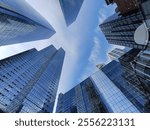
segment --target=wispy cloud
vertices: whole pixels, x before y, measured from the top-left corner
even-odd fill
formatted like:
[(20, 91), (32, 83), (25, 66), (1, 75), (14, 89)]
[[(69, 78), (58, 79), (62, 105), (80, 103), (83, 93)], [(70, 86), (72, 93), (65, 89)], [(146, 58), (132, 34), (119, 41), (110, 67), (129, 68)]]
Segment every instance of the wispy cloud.
[[(71, 25), (68, 29), (66, 26), (66, 25), (62, 11), (60, 7), (59, 0), (43, 0), (45, 1), (37, 0), (25, 0), (30, 3), (32, 7), (36, 9), (40, 14), (48, 20), (55, 29), (56, 30), (56, 34), (54, 35), (49, 39), (32, 42), (24, 43), (13, 45), (8, 46), (0, 47), (0, 57), (1, 59), (6, 58), (24, 51), (28, 50), (32, 48), (37, 48), (37, 50), (40, 50), (52, 44), (57, 48), (57, 49), (61, 47), (67, 52), (65, 56), (64, 64), (63, 66), (62, 73), (59, 85), (59, 89), (58, 92), (64, 92), (66, 91), (66, 87), (70, 86), (70, 82), (67, 82), (71, 80), (74, 73), (74, 68), (75, 68), (80, 54), (78, 53), (77, 52), (80, 43), (80, 37), (82, 37), (82, 32), (81, 34), (80, 28), (74, 31), (74, 29)], [(73, 33), (77, 34), (79, 34), (74, 37)]]
[(105, 8), (101, 8), (99, 11), (99, 22), (100, 24), (107, 18), (107, 14)]
[(115, 3), (114, 5), (112, 5), (106, 6), (108, 5), (103, 5), (102, 8), (99, 9), (99, 23), (100, 25), (103, 21), (104, 23), (105, 18), (106, 20), (108, 16), (109, 17), (111, 14), (112, 16), (112, 12), (113, 14), (116, 7)]
[(94, 40), (94, 45), (91, 52), (89, 59), (88, 57), (89, 62), (95, 64), (99, 59), (100, 43), (99, 40), (95, 35)]
[(95, 36), (93, 39), (93, 46), (90, 54), (88, 58), (88, 62), (89, 61), (87, 66), (85, 68), (84, 72), (79, 79), (81, 81), (85, 79), (89, 76), (95, 71), (96, 71), (96, 66), (100, 61), (100, 50), (101, 46), (100, 48), (100, 42), (98, 38), (98, 37)]
[[(87, 65), (84, 70), (83, 74), (81, 74), (81, 78), (80, 76), (79, 81), (81, 81), (88, 77), (89, 76), (97, 70), (96, 65), (100, 63), (104, 63), (106, 64), (110, 62), (110, 60), (108, 56), (107, 57), (107, 53), (111, 50), (116, 47), (117, 46), (115, 46), (108, 44), (105, 38), (100, 30), (99, 26), (103, 21), (104, 23), (104, 20), (108, 17), (113, 14), (116, 7), (115, 5), (108, 6), (104, 5), (99, 9), (97, 16), (98, 20), (97, 26), (95, 28), (95, 35), (93, 39), (94, 44), (89, 57), (88, 60), (89, 61)], [(106, 57), (105, 61), (100, 58), (101, 56), (101, 55)], [(104, 51), (101, 46), (103, 44), (103, 47), (105, 43), (105, 48), (106, 50)], [(103, 43), (100, 42), (102, 41)]]
[[(77, 18), (76, 23), (76, 25), (72, 24), (71, 26), (67, 27), (66, 25), (62, 11), (60, 7), (59, 0), (43, 0), (45, 1), (39, 0), (25, 0), (30, 3), (32, 7), (36, 9), (42, 16), (46, 18), (56, 31), (56, 34), (51, 37), (50, 39), (32, 42), (18, 44), (16, 45), (7, 46), (3, 47), (0, 48), (0, 58), (5, 58), (32, 48), (37, 48), (35, 49), (40, 50), (52, 44), (58, 49), (58, 48), (62, 47), (66, 52), (65, 58), (63, 66), (62, 73), (59, 84), (58, 93), (61, 92), (66, 92), (67, 87), (71, 87), (71, 81), (75, 79), (73, 79), (74, 71), (78, 63), (79, 62), (77, 62), (80, 57), (80, 53), (78, 52), (79, 48), (79, 47), (82, 43), (82, 39), (84, 38), (83, 34), (84, 34), (81, 30), (82, 25), (80, 25), (80, 21), (79, 23)], [(82, 13), (83, 6), (82, 9), (81, 8), (80, 13)]]

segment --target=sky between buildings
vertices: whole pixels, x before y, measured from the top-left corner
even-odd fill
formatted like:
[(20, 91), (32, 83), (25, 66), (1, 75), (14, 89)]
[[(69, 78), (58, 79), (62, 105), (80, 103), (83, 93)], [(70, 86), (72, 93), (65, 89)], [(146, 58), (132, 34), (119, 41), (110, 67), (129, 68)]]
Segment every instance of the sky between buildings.
[(105, 19), (109, 16), (114, 13), (115, 5), (107, 6), (103, 0), (84, 0), (84, 2), (76, 21), (72, 25), (68, 27), (66, 26), (64, 18), (59, 4), (59, 0), (25, 0), (28, 2), (42, 15), (47, 19), (54, 28), (56, 30), (56, 34), (51, 37), (50, 39), (20, 44), (6, 46), (0, 47), (0, 60), (10, 56), (21, 52), (35, 47), (39, 50), (48, 46), (52, 44), (57, 48), (62, 47), (66, 52), (66, 54), (62, 72), (58, 93), (63, 91), (63, 93), (67, 91), (96, 71), (96, 64), (101, 63), (108, 63), (109, 61), (107, 54), (111, 49), (115, 48), (115, 46), (108, 44), (99, 28), (99, 24)]

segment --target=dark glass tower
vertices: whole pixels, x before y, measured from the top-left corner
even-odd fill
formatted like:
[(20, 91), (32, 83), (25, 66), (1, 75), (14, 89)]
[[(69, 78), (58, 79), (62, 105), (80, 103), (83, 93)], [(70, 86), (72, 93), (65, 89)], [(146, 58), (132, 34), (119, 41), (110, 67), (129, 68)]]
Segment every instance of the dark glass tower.
[(37, 12), (24, 0), (0, 0), (0, 46), (5, 45), (23, 42), (33, 41), (36, 40), (47, 39), (51, 37), (55, 32), (51, 25)]
[(65, 19), (67, 26), (68, 26), (73, 23), (76, 19), (78, 15), (84, 0), (59, 0), (62, 11), (65, 18)]
[(57, 108), (56, 112), (59, 113), (97, 113), (102, 112), (100, 113), (106, 112), (106, 110), (103, 106), (99, 98), (99, 94), (97, 92), (93, 83), (90, 78), (88, 78), (82, 82), (75, 87), (70, 90), (64, 94), (59, 94), (58, 102), (57, 104)]
[(133, 67), (135, 71), (135, 72), (139, 79), (142, 83), (142, 85), (143, 83), (145, 87), (146, 85), (146, 89), (149, 93), (150, 95), (150, 51), (146, 50), (145, 50), (141, 52), (140, 53), (135, 59), (133, 63)]
[[(119, 60), (121, 64), (124, 68), (124, 73), (125, 71), (124, 75), (129, 82), (133, 84), (139, 84), (138, 87), (145, 93), (149, 93), (150, 95), (150, 87), (149, 89), (150, 83), (150, 52), (146, 50), (141, 51), (136, 49), (133, 49), (131, 50), (121, 57), (120, 56)], [(139, 83), (140, 81), (140, 85)], [(134, 80), (135, 79), (137, 80)]]
[(113, 0), (105, 3), (109, 4), (112, 3), (116, 3), (117, 5), (116, 13), (105, 20), (100, 26), (100, 27), (106, 38), (110, 44), (114, 44), (128, 47), (133, 48), (140, 49), (144, 49), (150, 46), (149, 32), (150, 24), (150, 9), (149, 11), (150, 2), (147, 0)]
[[(128, 47), (132, 48), (132, 50), (128, 52), (120, 58), (120, 62), (121, 64), (124, 68), (124, 77), (131, 83), (135, 85), (139, 88), (145, 93), (149, 93), (150, 96), (150, 87), (149, 89), (150, 83), (150, 35), (149, 37), (150, 31), (149, 32), (150, 24), (150, 1), (148, 0), (114, 0), (110, 1), (108, 0), (106, 4), (117, 3), (117, 7), (119, 11), (110, 17), (105, 20), (100, 26), (101, 29), (109, 43)], [(126, 3), (126, 6), (123, 5), (123, 3)], [(127, 13), (122, 13), (125, 12)]]
[(138, 49), (132, 49), (119, 58), (119, 61), (123, 69), (123, 77), (131, 84), (138, 88), (144, 92), (144, 90), (143, 86), (139, 80), (134, 70), (133, 65), (134, 60), (140, 52), (140, 50)]
[(148, 45), (142, 44), (138, 44), (135, 42), (134, 35), (136, 30), (139, 26), (143, 24), (144, 17), (140, 11), (139, 11), (130, 14), (126, 16), (118, 15), (120, 14), (116, 13), (105, 20), (100, 26), (100, 27), (106, 38), (108, 42), (108, 43), (118, 45), (129, 47), (132, 48), (143, 49)]
[[(64, 94), (60, 94), (58, 99), (57, 108), (56, 112), (74, 112), (73, 110), (77, 110), (75, 112), (97, 112), (102, 113), (100, 112), (119, 113), (128, 113), (134, 112), (132, 113), (145, 112), (149, 112), (149, 101), (146, 95), (143, 93), (133, 85), (129, 84), (126, 80), (122, 75), (122, 68), (119, 62), (115, 61), (113, 61), (106, 65), (105, 66), (100, 68), (100, 70), (95, 73), (85, 80), (69, 91)], [(97, 108), (98, 109), (93, 109), (93, 108)]]
[[(140, 90), (137, 86), (139, 81), (135, 80), (134, 73), (133, 75), (132, 70), (130, 70), (130, 74), (132, 74), (132, 78), (130, 75), (130, 80), (132, 80), (132, 83), (127, 80), (126, 81), (125, 75), (123, 69), (123, 68), (120, 63), (116, 61), (114, 61), (110, 62), (110, 63), (106, 65), (101, 69), (107, 76), (120, 90), (128, 99), (129, 100), (133, 103), (140, 112), (150, 112), (149, 106), (150, 107), (148, 96)], [(129, 73), (129, 70), (128, 71)]]
[(27, 51), (22, 53), (0, 61), (0, 108), (1, 112), (23, 112), (27, 113), (34, 112), (52, 112), (56, 96), (59, 81), (61, 73), (64, 58), (65, 54), (64, 50), (61, 47), (58, 51), (52, 46), (51, 46), (39, 51), (39, 52), (34, 49)]

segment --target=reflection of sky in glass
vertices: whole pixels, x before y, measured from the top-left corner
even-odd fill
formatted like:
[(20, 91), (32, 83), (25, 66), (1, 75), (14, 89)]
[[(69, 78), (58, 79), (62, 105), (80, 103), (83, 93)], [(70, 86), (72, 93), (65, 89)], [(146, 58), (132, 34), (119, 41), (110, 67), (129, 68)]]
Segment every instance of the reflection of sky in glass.
[(0, 43), (1, 45), (5, 45), (14, 43), (25, 42), (43, 39), (46, 39), (53, 35), (55, 32), (49, 23), (39, 14), (31, 7), (24, 1), (21, 1), (15, 0), (12, 2), (11, 2), (0, 0), (0, 39)]
[(112, 82), (116, 85), (129, 100), (137, 107), (139, 111), (144, 112), (144, 109), (142, 109), (146, 106), (145, 105), (148, 101), (143, 93), (137, 89), (134, 85), (128, 83), (126, 79), (124, 79), (123, 75), (122, 77), (123, 73), (123, 69), (120, 63), (116, 61), (113, 61), (111, 62), (104, 67), (103, 66), (102, 70)]
[(73, 23), (76, 19), (81, 7), (84, 0), (59, 0), (60, 2), (61, 7), (66, 21), (66, 24), (69, 25)]
[(51, 25), (36, 11), (24, 0), (13, 0), (13, 2), (8, 0), (0, 0), (0, 7), (3, 7), (7, 9), (22, 15), (34, 21), (35, 21), (40, 24), (50, 29), (50, 28), (52, 29)]
[[(30, 92), (26, 97), (23, 103), (23, 107), (20, 112), (37, 112), (42, 111), (42, 107), (43, 109), (44, 107), (43, 112), (52, 112), (52, 108), (50, 111), (49, 107), (50, 105), (53, 109), (53, 104), (55, 100), (59, 82), (63, 62), (65, 54), (64, 50), (62, 48), (57, 51), (51, 46), (51, 49), (49, 46), (49, 50), (47, 49), (48, 54), (44, 54), (45, 52), (43, 51), (43, 56), (41, 60), (39, 59), (41, 62), (45, 62), (44, 63), (37, 73), (41, 71), (42, 73), (36, 80), (35, 76), (36, 78), (36, 75), (34, 75), (34, 80), (37, 82), (33, 85), (33, 89)], [(53, 53), (50, 52), (54, 51), (53, 52)]]
[(120, 113), (130, 113), (134, 112), (136, 113), (140, 111), (127, 99), (124, 95), (112, 82), (100, 69), (99, 71), (92, 75), (91, 77), (92, 79), (95, 83), (99, 92), (100, 92), (100, 96), (102, 99), (104, 103), (109, 111), (109, 112)]
[[(0, 98), (0, 109), (4, 112), (37, 112), (43, 110), (47, 112), (52, 112), (52, 110), (56, 96), (59, 81), (65, 54), (64, 50), (61, 47), (58, 51), (52, 46), (51, 46), (39, 51), (39, 52), (34, 49), (25, 52), (6, 59), (1, 61), (0, 64), (0, 86), (0, 93), (1, 91)], [(49, 109), (49, 105), (50, 107), (52, 109)]]
[[(75, 22), (68, 27), (66, 27), (66, 23), (64, 21), (64, 17), (60, 5), (59, 0), (26, 0), (28, 3), (50, 22), (57, 32), (54, 36), (47, 40), (38, 41), (34, 41), (26, 43), (16, 44), (17, 45), (1, 46), (0, 49), (0, 60), (5, 58), (24, 51), (35, 47), (39, 50), (52, 44), (57, 48), (62, 47), (66, 51), (66, 55), (62, 74), (59, 88), (58, 92), (65, 92), (86, 78), (94, 72), (95, 72), (95, 65), (99, 63), (108, 62), (107, 52), (112, 49), (112, 45), (108, 44), (105, 38), (101, 32), (99, 28), (100, 21), (104, 20), (108, 16), (114, 13), (114, 5), (106, 6), (105, 1), (103, 0), (89, 0), (84, 0), (83, 4), (81, 8), (78, 16)], [(93, 55), (97, 57), (92, 63), (88, 61)], [(3, 2), (7, 2), (16, 1), (16, 0), (3, 0)], [(101, 47), (95, 50), (95, 45), (99, 45)], [(97, 40), (95, 44), (95, 36)], [(23, 0), (17, 0), (22, 2)], [(94, 54), (96, 53), (98, 49), (98, 53)], [(73, 0), (76, 1), (78, 0)]]
[(95, 92), (95, 87), (93, 83), (90, 78), (88, 78), (67, 92), (63, 94), (61, 93), (60, 92), (57, 105), (57, 109), (56, 112), (61, 113), (65, 112), (66, 113), (73, 113), (72, 110), (72, 108), (76, 108), (76, 112), (79, 113), (98, 113), (105, 112), (105, 110), (102, 106), (96, 91)]

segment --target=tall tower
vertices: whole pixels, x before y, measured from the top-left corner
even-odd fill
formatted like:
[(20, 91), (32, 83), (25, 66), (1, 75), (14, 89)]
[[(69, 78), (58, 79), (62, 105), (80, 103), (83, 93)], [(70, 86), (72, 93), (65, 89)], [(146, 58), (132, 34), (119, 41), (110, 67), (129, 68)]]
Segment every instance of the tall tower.
[(109, 51), (108, 55), (111, 60), (117, 60), (118, 62), (118, 58), (119, 58), (126, 53), (125, 49), (116, 48), (114, 49), (110, 52)]
[(87, 78), (87, 79), (80, 83), (76, 86), (64, 94), (60, 93), (59, 96), (57, 106), (56, 112), (59, 113), (103, 113), (108, 111), (104, 108), (104, 107), (100, 99), (99, 100), (99, 95), (97, 91), (96, 90), (95, 85), (90, 78)]
[(150, 94), (150, 51), (145, 50), (141, 52), (140, 53), (135, 59), (133, 62), (133, 67), (137, 76), (139, 77), (139, 79), (142, 83), (143, 84), (144, 84), (146, 91), (149, 92), (149, 96)]
[(100, 27), (106, 38), (108, 42), (108, 43), (118, 45), (124, 46), (132, 48), (140, 49), (144, 49), (147, 45), (147, 43), (145, 41), (140, 44), (135, 42), (134, 35), (136, 33), (136, 29), (143, 24), (144, 17), (143, 17), (142, 13), (138, 11), (138, 12), (133, 13), (126, 16), (118, 15), (120, 14), (116, 13), (105, 20), (100, 26)]
[(71, 25), (76, 19), (78, 15), (84, 0), (59, 0), (62, 11), (66, 22), (67, 26)]
[[(146, 93), (149, 93), (150, 96), (150, 88), (149, 90), (150, 82), (150, 34), (150, 8), (149, 10), (150, 5), (150, 1), (148, 0), (109, 0), (105, 3), (110, 4), (116, 3), (119, 10), (113, 15), (106, 19), (100, 26), (100, 27), (106, 38), (109, 43), (112, 44), (119, 45), (132, 48), (131, 51), (128, 52), (124, 55), (119, 58), (119, 60), (122, 65), (123, 66), (125, 71), (124, 75), (131, 83), (135, 84)], [(127, 6), (122, 6), (125, 4)]]
[(134, 112), (132, 113), (145, 112), (149, 112), (149, 101), (145, 94), (143, 93), (133, 85), (129, 84), (126, 79), (122, 76), (122, 68), (119, 62), (115, 61), (113, 61), (108, 64), (104, 66), (101, 66), (97, 72), (93, 74), (85, 80), (80, 83), (72, 89), (67, 92), (64, 94), (60, 94), (58, 99), (57, 108), (56, 112), (76, 112), (81, 113), (79, 112), (86, 113), (96, 112), (101, 113), (103, 112), (108, 113), (128, 113)]
[(10, 0), (12, 1), (6, 0), (0, 0), (0, 46), (5, 45), (7, 45), (17, 43), (32, 41), (36, 40), (47, 39), (51, 37), (55, 32), (51, 25), (49, 24), (47, 20), (43, 17), (36, 11), (24, 0)]
[[(125, 66), (124, 68), (120, 63), (116, 61), (113, 61), (106, 65), (101, 69), (105, 74), (119, 89), (126, 97), (130, 102), (135, 105), (137, 109), (141, 112), (150, 112), (149, 107), (150, 106), (148, 97), (139, 87), (139, 85), (141, 85), (138, 80), (134, 73), (132, 71), (130, 67), (128, 65), (128, 70)], [(126, 73), (123, 71), (127, 71)], [(132, 83), (130, 82), (132, 79)], [(129, 76), (130, 73), (130, 78)], [(126, 64), (128, 64), (127, 62)], [(127, 73), (128, 71), (128, 75)], [(129, 81), (128, 79), (129, 77)]]
[(100, 26), (100, 27), (106, 38), (110, 44), (114, 44), (128, 47), (132, 48), (141, 49), (146, 49), (146, 47), (149, 51), (150, 41), (149, 38), (150, 18), (150, 12), (149, 10), (150, 2), (148, 1), (134, 0), (112, 0), (111, 2), (107, 2), (107, 4), (112, 3), (116, 3), (117, 5), (118, 11), (116, 11), (116, 13), (105, 20)]
[(1, 75), (0, 76), (0, 110), (3, 112), (23, 112), (27, 113), (34, 112), (51, 112), (53, 111), (53, 107), (55, 100), (58, 86), (62, 68), (63, 63), (65, 54), (64, 50), (61, 47), (58, 51), (52, 46), (51, 46), (39, 51), (39, 52), (34, 49), (27, 51), (22, 53), (0, 61), (0, 71)]
[[(147, 50), (139, 51), (141, 52), (137, 51), (140, 53), (137, 53), (135, 57), (134, 53), (135, 54), (133, 50), (134, 50), (136, 49), (132, 49), (130, 54), (130, 56), (128, 52), (125, 56), (123, 56), (119, 59), (121, 63), (124, 67), (126, 71), (130, 69), (126, 69), (130, 67), (128, 67), (127, 67), (127, 63), (128, 63), (128, 66), (130, 65), (131, 67), (132, 65), (132, 70), (131, 70), (127, 73), (129, 74), (131, 75), (129, 78), (128, 76), (128, 80), (131, 79), (129, 80), (133, 81), (131, 77), (132, 76), (133, 77), (132, 75), (131, 74), (134, 73), (138, 78), (142, 85), (143, 91), (144, 91), (150, 95), (150, 87), (149, 89), (150, 83), (150, 52)], [(127, 62), (126, 62), (127, 56), (128, 58), (129, 56), (131, 60)], [(131, 56), (132, 57), (134, 58), (131, 59)]]

